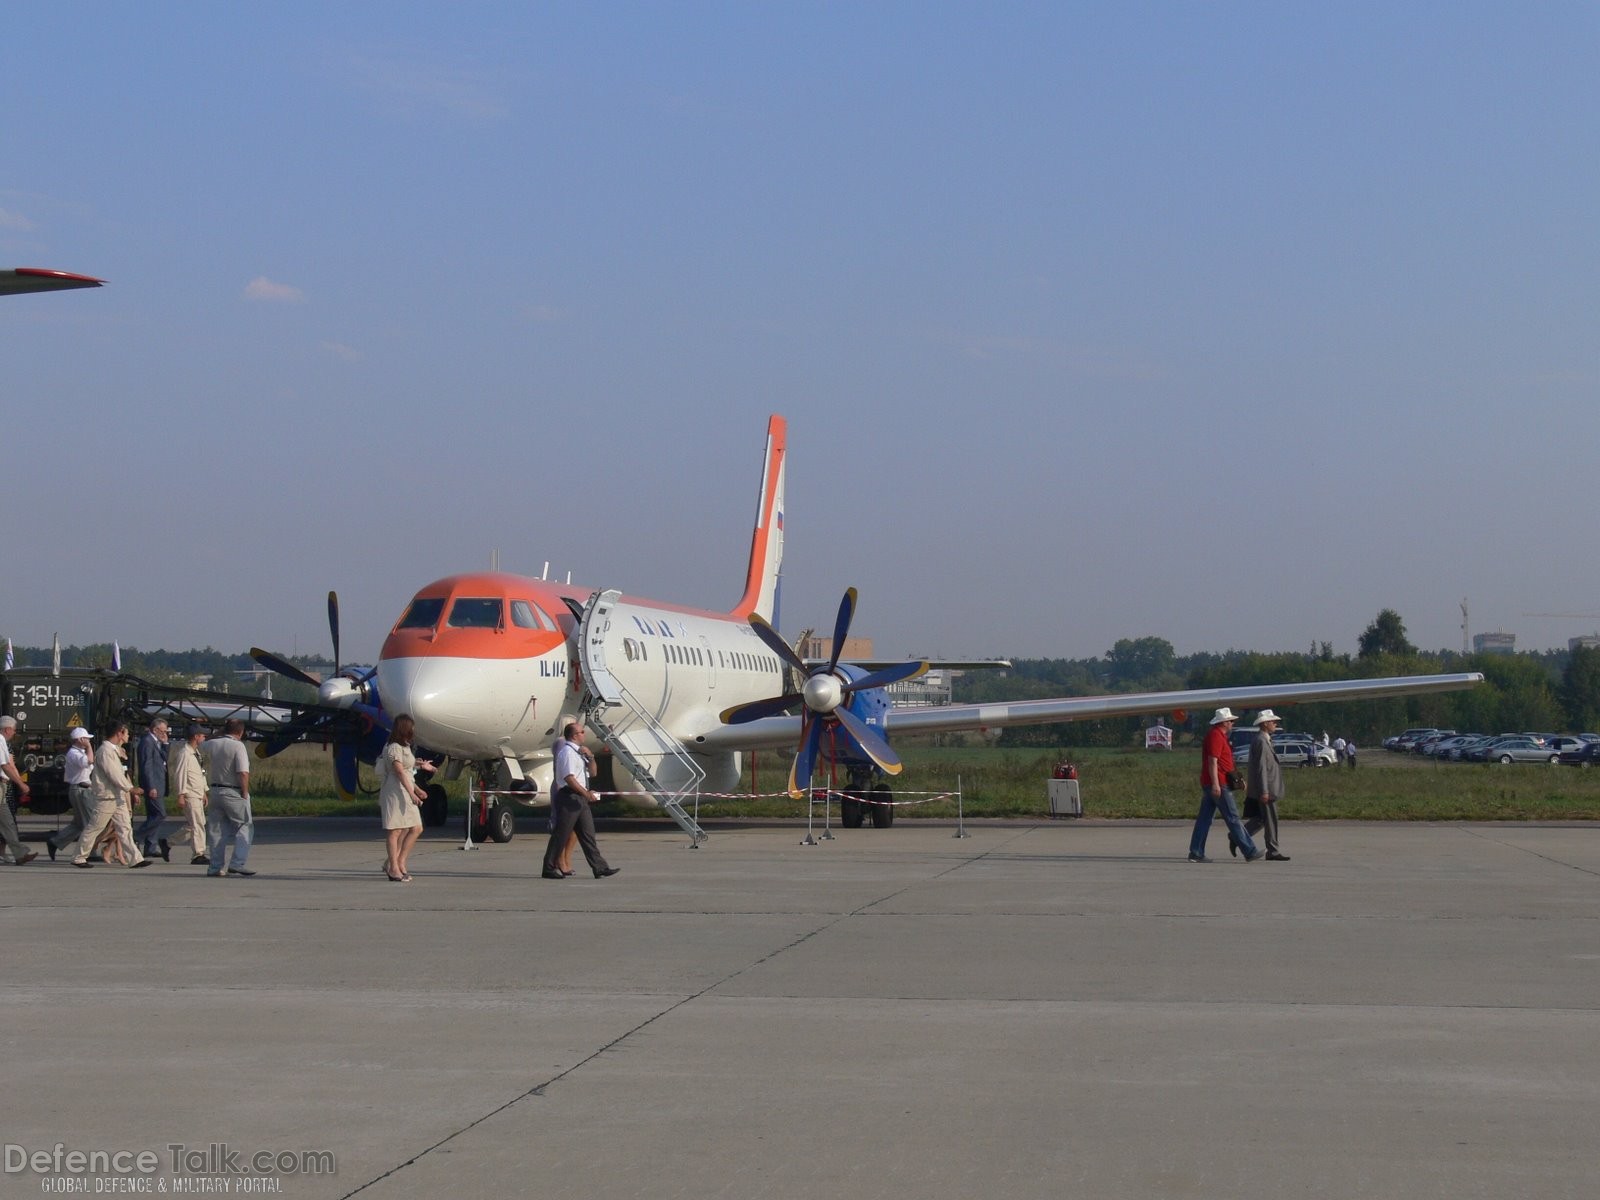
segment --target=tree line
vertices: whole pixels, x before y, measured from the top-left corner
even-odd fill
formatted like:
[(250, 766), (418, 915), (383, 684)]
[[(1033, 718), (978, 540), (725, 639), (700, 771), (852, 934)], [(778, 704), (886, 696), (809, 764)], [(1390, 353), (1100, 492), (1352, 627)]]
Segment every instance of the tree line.
[[(1348, 737), (1367, 747), (1406, 727), (1429, 726), (1478, 733), (1600, 731), (1600, 650), (1582, 647), (1569, 651), (1466, 655), (1451, 651), (1423, 652), (1408, 642), (1400, 615), (1385, 608), (1361, 636), (1357, 656), (1333, 654), (1330, 643), (1313, 644), (1305, 653), (1206, 652), (1180, 657), (1165, 638), (1120, 639), (1104, 656), (1087, 659), (1017, 659), (1009, 672), (971, 672), (956, 679), (952, 696), (959, 703), (1081, 695), (1251, 686), (1359, 678), (1478, 671), (1486, 682), (1466, 691), (1374, 700), (1314, 703), (1285, 710), (1286, 729)], [(1157, 718), (1146, 716), (1003, 730), (1001, 745), (1056, 746), (1117, 746), (1142, 744), (1142, 729)], [(1190, 712), (1179, 728), (1201, 731), (1212, 713)]]

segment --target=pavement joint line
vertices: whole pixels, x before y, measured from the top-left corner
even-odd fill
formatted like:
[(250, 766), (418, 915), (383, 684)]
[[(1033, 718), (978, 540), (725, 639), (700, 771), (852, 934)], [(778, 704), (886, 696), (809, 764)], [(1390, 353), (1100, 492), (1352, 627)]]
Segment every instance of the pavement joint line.
[[(465, 1133), (531, 1097), (543, 1097), (549, 1087), (565, 1079), (606, 1053), (667, 1016), (689, 1005), (727, 983), (771, 961), (852, 917), (866, 914), (867, 909), (893, 899), (913, 887), (942, 877), (985, 856), (986, 851), (949, 865), (945, 869), (903, 885), (848, 912), (834, 914), (817, 926), (690, 994), (684, 996), (598, 1048), (556, 1075), (497, 1106), (386, 1171), (345, 1194), (342, 1200), (347, 1200), (413, 1165), (424, 1157)], [(1017, 837), (1023, 836), (1028, 830), (1018, 831)]]
[(1498, 837), (1492, 837), (1487, 832), (1463, 826), (1459, 831), (1473, 838), (1532, 856), (1557, 866), (1566, 868), (1584, 874), (1600, 877), (1600, 870), (1585, 867), (1558, 859), (1548, 854), (1524, 846), (1520, 846)]

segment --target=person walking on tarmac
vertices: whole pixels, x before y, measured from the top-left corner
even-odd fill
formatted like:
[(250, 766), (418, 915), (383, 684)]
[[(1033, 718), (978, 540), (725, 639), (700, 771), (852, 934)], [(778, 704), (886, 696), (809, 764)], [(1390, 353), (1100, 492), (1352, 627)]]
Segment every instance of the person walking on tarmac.
[(168, 793), (169, 724), (166, 719), (157, 717), (140, 739), (136, 748), (140, 790), (147, 816), (135, 831), (134, 836), (144, 854), (152, 858), (159, 854), (164, 861), (170, 861), (170, 845), (166, 838), (160, 836), (161, 827), (166, 818), (165, 799)]
[(113, 829), (126, 863), (131, 868), (147, 867), (151, 862), (140, 851), (132, 836), (130, 806), (135, 787), (127, 772), (125, 746), (129, 739), (129, 728), (126, 722), (113, 722), (95, 753), (90, 818), (79, 840), (74, 866), (82, 868), (92, 867), (88, 857), (108, 825)]
[(65, 755), (63, 773), (73, 816), (70, 823), (46, 838), (46, 846), (50, 859), (54, 861), (59, 851), (79, 840), (89, 820), (92, 807), (91, 784), (93, 765), (93, 747), (89, 731), (83, 727), (74, 727), (69, 736), (71, 744)]
[[(1289, 857), (1279, 850), (1277, 802), (1282, 798), (1283, 780), (1281, 765), (1272, 742), (1272, 737), (1281, 722), (1271, 709), (1263, 709), (1254, 722), (1257, 732), (1252, 744), (1248, 768), (1245, 807), (1245, 828), (1251, 835), (1264, 830), (1265, 837), (1266, 859), (1272, 861), (1288, 861)], [(1238, 847), (1230, 839), (1230, 852), (1237, 855)]]
[(1231, 837), (1245, 853), (1246, 862), (1258, 861), (1262, 855), (1241, 823), (1230, 785), (1234, 764), (1229, 735), (1237, 718), (1227, 706), (1216, 710), (1202, 746), (1202, 798), (1192, 834), (1188, 857), (1191, 862), (1205, 863), (1213, 861), (1204, 854), (1207, 837), (1213, 818), (1220, 810)]
[(620, 869), (609, 865), (598, 849), (590, 804), (599, 797), (589, 786), (588, 763), (583, 754), (584, 725), (577, 721), (570, 721), (564, 727), (562, 740), (557, 744), (554, 768), (553, 825), (543, 862), (542, 878), (564, 879), (559, 864), (561, 851), (570, 834), (576, 830), (580, 847), (596, 879), (616, 875)]
[(191, 724), (186, 729), (184, 739), (172, 751), (168, 760), (168, 793), (175, 797), (188, 825), (173, 837), (179, 843), (190, 842), (192, 849), (191, 865), (204, 865), (209, 863), (206, 827), (206, 806), (207, 784), (205, 767), (199, 754), (206, 737), (206, 728), (198, 724)]
[[(8, 715), (0, 719), (0, 789), (4, 788), (5, 780), (9, 779), (18, 790), (19, 798), (28, 796), (31, 792), (28, 783), (22, 779), (10, 754), (9, 744), (17, 729), (16, 719)], [(37, 852), (27, 850), (20, 839), (16, 821), (10, 806), (0, 797), (0, 836), (16, 865), (25, 865), (37, 857)]]

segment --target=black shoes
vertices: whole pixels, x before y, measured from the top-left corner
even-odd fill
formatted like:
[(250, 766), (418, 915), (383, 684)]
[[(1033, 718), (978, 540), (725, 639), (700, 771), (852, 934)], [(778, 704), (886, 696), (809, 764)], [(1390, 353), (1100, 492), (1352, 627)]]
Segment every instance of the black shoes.
[(1208, 863), (1213, 861), (1200, 854), (1196, 854), (1191, 852), (1188, 856), (1188, 861), (1196, 863)]
[(543, 870), (541, 874), (541, 878), (558, 880), (567, 878), (561, 871)]
[(1268, 851), (1265, 856), (1268, 861), (1289, 861), (1291, 857), (1274, 851)]
[(1237, 858), (1239, 853), (1239, 848), (1238, 844), (1230, 834), (1229, 839), (1229, 847), (1230, 855)]
[(130, 869), (137, 869), (147, 867), (152, 864), (152, 860), (149, 858), (142, 858), (139, 862), (131, 864)]
[(252, 877), (256, 875), (257, 871), (236, 867), (228, 868), (228, 874), (233, 876)]
[(95, 864), (89, 861), (85, 861), (80, 863), (76, 861), (73, 865), (76, 867), (83, 869), (91, 869)]
[(47, 838), (46, 845), (48, 856), (50, 861), (55, 861), (58, 853), (58, 848), (54, 842)]
[(207, 855), (197, 854), (190, 859), (190, 865), (209, 865), (209, 859)]
[(620, 868), (614, 867), (609, 867), (595, 872), (595, 879), (604, 878), (616, 875), (620, 872)]
[(171, 848), (168, 839), (164, 838), (160, 838), (158, 843), (160, 855), (164, 861), (170, 862), (171, 852)]

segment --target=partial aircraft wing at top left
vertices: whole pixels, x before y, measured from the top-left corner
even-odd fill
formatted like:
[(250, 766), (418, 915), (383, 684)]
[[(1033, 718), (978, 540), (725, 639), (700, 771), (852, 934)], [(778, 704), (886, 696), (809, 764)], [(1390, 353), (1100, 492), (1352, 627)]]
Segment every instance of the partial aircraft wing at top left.
[(103, 285), (103, 280), (85, 275), (50, 269), (22, 267), (10, 269), (0, 269), (0, 295), (99, 287)]

